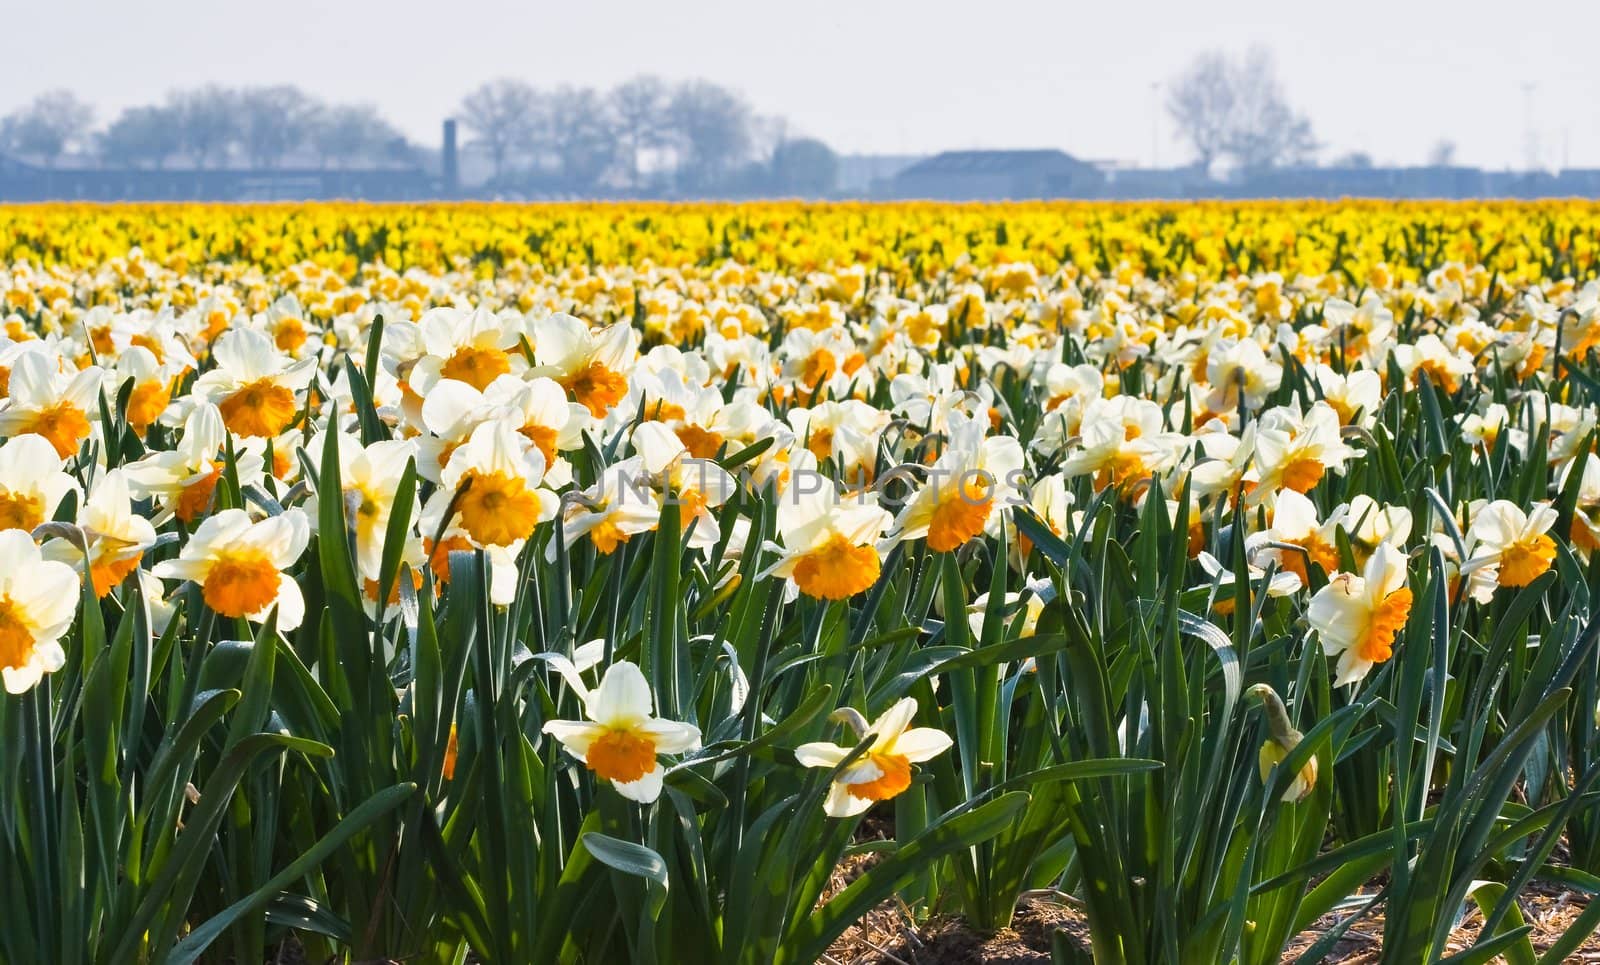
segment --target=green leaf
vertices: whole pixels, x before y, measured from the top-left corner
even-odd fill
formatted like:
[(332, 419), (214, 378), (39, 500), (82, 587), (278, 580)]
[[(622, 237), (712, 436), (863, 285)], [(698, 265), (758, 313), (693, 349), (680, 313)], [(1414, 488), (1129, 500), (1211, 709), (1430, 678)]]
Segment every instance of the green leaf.
[(190, 932), (174, 946), (167, 961), (176, 965), (190, 965), (238, 918), (263, 906), (276, 897), (279, 891), (309, 874), (326, 858), (382, 814), (398, 806), (415, 792), (416, 785), (404, 783), (386, 789), (361, 804), (299, 857), (249, 895), (237, 901)]
[(668, 874), (665, 862), (657, 852), (642, 845), (612, 837), (598, 832), (590, 832), (582, 835), (580, 839), (583, 845), (596, 860), (620, 872), (645, 879), (649, 889), (649, 914), (652, 919), (657, 918), (666, 901), (668, 889)]

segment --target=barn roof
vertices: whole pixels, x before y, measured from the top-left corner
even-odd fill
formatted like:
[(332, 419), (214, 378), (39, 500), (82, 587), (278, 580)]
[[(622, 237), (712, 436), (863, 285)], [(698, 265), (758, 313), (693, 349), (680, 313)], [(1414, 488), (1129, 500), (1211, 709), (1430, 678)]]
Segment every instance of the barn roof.
[(999, 174), (1015, 172), (1071, 173), (1091, 166), (1057, 149), (1031, 149), (1027, 150), (978, 150), (946, 151), (923, 160), (903, 170), (900, 175), (907, 176), (969, 174)]

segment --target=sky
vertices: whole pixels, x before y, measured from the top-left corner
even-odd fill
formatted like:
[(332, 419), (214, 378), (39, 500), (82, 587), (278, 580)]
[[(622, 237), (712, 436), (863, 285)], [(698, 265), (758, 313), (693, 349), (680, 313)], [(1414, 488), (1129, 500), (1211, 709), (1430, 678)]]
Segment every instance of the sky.
[(702, 77), (739, 89), (758, 113), (787, 117), (789, 132), (821, 138), (842, 153), (927, 153), (950, 148), (1060, 148), (1081, 158), (1168, 165), (1189, 159), (1165, 110), (1164, 84), (1199, 52), (1265, 46), (1274, 52), (1289, 103), (1310, 117), (1325, 159), (1362, 151), (1380, 163), (1421, 164), (1440, 140), (1454, 141), (1457, 161), (1489, 167), (1600, 167), (1600, 75), (1586, 49), (1600, 32), (1600, 4), (1592, 0), (1295, 2), (1291, 0), (1055, 0), (812, 0), (778, 3), (767, 0), (524, 0), (275, 0), (271, 4), (218, 0), (0, 0), (0, 115), (46, 89), (67, 87), (97, 106), (101, 121), (127, 106), (159, 100), (171, 89), (213, 82), (231, 85), (293, 83), (325, 99), (371, 102), (416, 142), (437, 145), (440, 124), (470, 88), (495, 77), (514, 76), (540, 86), (609, 86), (639, 72), (675, 79)]

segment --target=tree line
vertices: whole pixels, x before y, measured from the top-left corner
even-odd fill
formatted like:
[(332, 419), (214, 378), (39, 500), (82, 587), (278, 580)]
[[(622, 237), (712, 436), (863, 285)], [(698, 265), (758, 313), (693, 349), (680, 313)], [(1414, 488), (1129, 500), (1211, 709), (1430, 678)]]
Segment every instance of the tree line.
[[(490, 190), (749, 192), (775, 191), (819, 195), (832, 189), (838, 172), (835, 153), (817, 139), (790, 137), (784, 120), (757, 115), (737, 92), (705, 80), (674, 82), (641, 75), (607, 90), (573, 85), (544, 89), (514, 78), (492, 80), (467, 93), (454, 114), (464, 131), (465, 147), (486, 159)], [(289, 163), (341, 167), (416, 163), (418, 150), (371, 104), (327, 103), (291, 85), (238, 88), (212, 85), (170, 93), (161, 103), (128, 107), (101, 125), (93, 107), (67, 90), (48, 91), (0, 120), (0, 149), (54, 167), (68, 154), (89, 155), (105, 166), (157, 168), (181, 164), (204, 169), (236, 165), (270, 170)]]
[(590, 87), (562, 86), (545, 90), (515, 78), (488, 81), (465, 96), (455, 114), (475, 143), (487, 154), (492, 168), (491, 184), (509, 187), (555, 184), (581, 190), (607, 186), (635, 191), (676, 190), (695, 193), (722, 190), (745, 194), (772, 190), (803, 194), (824, 194), (834, 186), (838, 162), (833, 150), (815, 139), (790, 136), (784, 119), (757, 115), (740, 95), (727, 87), (699, 79), (673, 83), (651, 76), (637, 76), (605, 91)]
[[(513, 77), (488, 81), (466, 94), (455, 110), (469, 154), (479, 159), (475, 191), (514, 194), (827, 194), (836, 184), (839, 160), (829, 147), (816, 139), (791, 136), (784, 119), (758, 115), (735, 90), (704, 80), (671, 81), (639, 75), (609, 89), (581, 86), (542, 88)], [(272, 169), (288, 162), (344, 167), (416, 163), (418, 150), (371, 104), (326, 103), (289, 84), (235, 89), (213, 85), (170, 93), (162, 103), (129, 107), (99, 127), (93, 109), (68, 91), (50, 91), (0, 120), (0, 149), (54, 166), (68, 151), (92, 155), (108, 166), (155, 167), (178, 163), (206, 169), (230, 164)], [(1168, 116), (1199, 168), (1208, 173), (1253, 171), (1309, 163), (1320, 149), (1307, 116), (1290, 106), (1271, 53), (1257, 47), (1236, 56), (1220, 50), (1200, 53), (1166, 83)], [(1431, 165), (1450, 165), (1453, 147), (1442, 141), (1428, 158)], [(1353, 153), (1334, 162), (1345, 167), (1372, 166), (1371, 158)]]
[(95, 109), (68, 90), (48, 91), (0, 120), (0, 147), (53, 167), (69, 151), (91, 155), (108, 165), (158, 168), (180, 162), (206, 169), (235, 163), (268, 169), (295, 155), (310, 157), (323, 167), (408, 160), (412, 149), (403, 136), (369, 104), (327, 104), (290, 85), (236, 89), (210, 85), (171, 93), (161, 103), (128, 107), (103, 126), (95, 125)]

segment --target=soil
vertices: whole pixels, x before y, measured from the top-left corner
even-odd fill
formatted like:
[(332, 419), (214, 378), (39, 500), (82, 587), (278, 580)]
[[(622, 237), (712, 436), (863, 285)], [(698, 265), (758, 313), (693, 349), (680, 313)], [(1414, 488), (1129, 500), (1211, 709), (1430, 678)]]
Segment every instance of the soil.
[[(879, 905), (838, 939), (821, 961), (830, 965), (1048, 965), (1053, 934), (1060, 930), (1081, 949), (1089, 950), (1088, 921), (1072, 899), (1038, 892), (1021, 900), (1011, 926), (990, 937), (979, 935), (958, 918), (938, 917), (917, 924), (904, 904), (894, 898)], [(1534, 927), (1530, 937), (1537, 952), (1542, 953), (1558, 940), (1585, 909), (1587, 895), (1536, 881), (1526, 889), (1518, 903), (1526, 921)], [(1353, 924), (1322, 962), (1343, 965), (1375, 965), (1381, 958), (1384, 918), (1381, 903)], [(849, 857), (836, 868), (824, 897), (838, 893), (882, 858), (874, 852)], [(1290, 943), (1282, 961), (1293, 962), (1350, 913), (1326, 915)], [(1444, 954), (1460, 952), (1472, 944), (1484, 920), (1474, 905), (1452, 935)], [(267, 965), (306, 965), (305, 953), (291, 935)], [(1600, 965), (1600, 935), (1596, 933), (1565, 961)], [(886, 837), (892, 828), (863, 825), (861, 838)], [(1381, 881), (1363, 890), (1368, 894), (1376, 893)]]
[[(837, 965), (1045, 965), (1050, 962), (1051, 933), (1062, 929), (1079, 948), (1089, 950), (1088, 928), (1083, 913), (1067, 901), (1051, 898), (1032, 898), (1021, 901), (1012, 926), (987, 939), (968, 929), (959, 919), (939, 918), (915, 925), (904, 909), (886, 901), (833, 944), (822, 962)], [(1531, 937), (1534, 948), (1541, 954), (1560, 938), (1585, 907), (1587, 898), (1582, 893), (1536, 883), (1528, 888), (1519, 902), (1524, 917), (1533, 927)], [(1381, 904), (1354, 924), (1321, 962), (1342, 965), (1372, 965), (1380, 960), (1384, 921)], [(1282, 961), (1293, 962), (1348, 913), (1325, 916), (1291, 943)], [(1470, 947), (1483, 921), (1475, 906), (1452, 934), (1445, 955)], [(1591, 935), (1568, 962), (1600, 964), (1600, 936)], [(846, 873), (845, 884), (865, 868)]]

